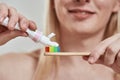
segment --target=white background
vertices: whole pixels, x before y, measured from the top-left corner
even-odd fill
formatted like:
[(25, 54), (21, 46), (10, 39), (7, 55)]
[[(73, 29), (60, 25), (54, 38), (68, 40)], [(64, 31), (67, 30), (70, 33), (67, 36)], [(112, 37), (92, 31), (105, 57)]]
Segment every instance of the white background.
[[(44, 9), (45, 5), (44, 7), (45, 0), (0, 0), (0, 2), (3, 2), (9, 5), (10, 6), (12, 6), (17, 9), (18, 12), (22, 14), (29, 19), (30, 19), (36, 22), (38, 29), (40, 29), (42, 32), (43, 27)], [(27, 52), (32, 51), (36, 49), (40, 48), (41, 44), (40, 46), (40, 43), (35, 43), (29, 38), (18, 37), (10, 41), (4, 45), (0, 46), (0, 54), (4, 54), (10, 52)]]

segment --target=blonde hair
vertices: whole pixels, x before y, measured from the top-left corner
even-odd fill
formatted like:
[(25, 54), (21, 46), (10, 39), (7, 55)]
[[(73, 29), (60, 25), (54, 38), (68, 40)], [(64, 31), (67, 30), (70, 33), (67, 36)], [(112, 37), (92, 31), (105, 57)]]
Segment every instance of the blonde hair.
[[(57, 75), (57, 71), (59, 66), (59, 58), (61, 57), (57, 56), (58, 57), (52, 56), (44, 56), (44, 49), (42, 49), (40, 54), (39, 59), (38, 65), (36, 70), (35, 75), (33, 79), (34, 80), (52, 80), (50, 79), (49, 78), (51, 73), (49, 72), (52, 72), (54, 69), (54, 79), (56, 78), (55, 76)], [(45, 29), (45, 34), (47, 35), (52, 32), (53, 32), (57, 35), (56, 36), (53, 40), (59, 42), (59, 37), (60, 35), (58, 29), (59, 31), (59, 24), (55, 11), (53, 7), (53, 0), (46, 0), (48, 1), (47, 6), (48, 8), (46, 16), (47, 20), (46, 19), (46, 23), (47, 21)], [(120, 18), (119, 13), (113, 13), (110, 18), (109, 23), (108, 21), (108, 25), (105, 32), (104, 38), (106, 38), (110, 36), (111, 36), (117, 32), (119, 32), (120, 24), (118, 23)]]

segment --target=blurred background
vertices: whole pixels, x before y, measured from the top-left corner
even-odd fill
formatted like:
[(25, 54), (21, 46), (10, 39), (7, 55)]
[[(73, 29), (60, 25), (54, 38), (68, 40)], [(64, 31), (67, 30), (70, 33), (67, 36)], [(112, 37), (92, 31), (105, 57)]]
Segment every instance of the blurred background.
[[(17, 9), (17, 11), (29, 19), (34, 21), (35, 22), (36, 22), (38, 29), (42, 31), (43, 29), (44, 12), (44, 10), (45, 4), (44, 6), (45, 0), (0, 0), (0, 2), (3, 2), (9, 5), (10, 6), (12, 6)], [(18, 37), (10, 41), (4, 45), (0, 46), (0, 55), (3, 54), (5, 54), (9, 52), (19, 52), (17, 53), (22, 52), (27, 52), (35, 50), (40, 48), (41, 44), (40, 46), (40, 43), (36, 43), (31, 40), (30, 38)]]

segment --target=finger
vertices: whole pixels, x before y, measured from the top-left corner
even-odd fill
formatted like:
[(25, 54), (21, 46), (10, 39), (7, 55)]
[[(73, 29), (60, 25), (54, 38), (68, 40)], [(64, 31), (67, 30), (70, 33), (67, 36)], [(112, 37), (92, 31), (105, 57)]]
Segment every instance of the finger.
[(20, 14), (19, 24), (20, 22), (19, 26), (20, 24), (20, 28), (22, 31), (26, 31), (28, 29), (29, 25), (29, 20), (28, 20), (24, 17), (21, 15)]
[(4, 19), (8, 16), (8, 6), (4, 3), (0, 3), (0, 23), (2, 23)]
[(116, 64), (120, 71), (120, 50), (117, 56)]
[(9, 29), (1, 25), (0, 26), (0, 33), (4, 32), (5, 31)]
[(35, 31), (37, 28), (36, 24), (32, 21), (29, 22), (29, 27), (30, 29)]
[(11, 7), (10, 9), (9, 7), (9, 16), (8, 14), (9, 18), (8, 26), (9, 30), (14, 30), (15, 28), (15, 26), (18, 22), (18, 14), (16, 10), (16, 9)]
[(120, 74), (118, 73), (115, 74), (115, 79), (113, 80), (120, 80)]
[(27, 35), (27, 34), (21, 31), (15, 30), (13, 31), (7, 31), (0, 34), (0, 45), (4, 44), (10, 40), (15, 38), (19, 36), (23, 36), (26, 37)]
[(117, 44), (120, 44), (120, 40), (118, 39), (119, 40), (115, 41), (107, 47), (104, 58), (104, 63), (107, 65), (112, 65), (115, 61), (117, 55), (120, 49), (120, 46)]
[(117, 57), (115, 63), (112, 65), (111, 66), (114, 71), (115, 69), (115, 72), (120, 73), (120, 50), (119, 53), (118, 52)]
[(89, 63), (95, 63), (100, 57), (100, 56), (104, 54), (107, 47), (108, 46), (113, 42), (117, 40), (118, 38), (119, 40), (120, 34), (117, 34), (113, 36), (109, 38), (108, 38), (103, 41), (92, 51), (91, 52), (91, 53), (88, 60)]
[(87, 56), (83, 56), (84, 61), (85, 60), (88, 60), (89, 57)]

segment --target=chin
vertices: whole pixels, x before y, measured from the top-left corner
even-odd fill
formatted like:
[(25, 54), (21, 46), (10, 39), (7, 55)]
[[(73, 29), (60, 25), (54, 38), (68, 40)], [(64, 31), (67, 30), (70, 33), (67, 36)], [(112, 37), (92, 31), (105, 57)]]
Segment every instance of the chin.
[(72, 29), (72, 32), (76, 34), (83, 35), (92, 35), (96, 33), (97, 31), (93, 28), (90, 29), (86, 28), (80, 28), (78, 29)]
[(77, 34), (82, 35), (90, 35), (95, 34), (93, 32), (89, 31), (76, 31)]

